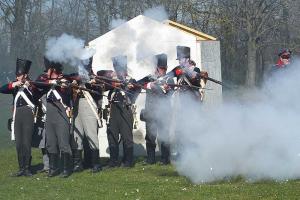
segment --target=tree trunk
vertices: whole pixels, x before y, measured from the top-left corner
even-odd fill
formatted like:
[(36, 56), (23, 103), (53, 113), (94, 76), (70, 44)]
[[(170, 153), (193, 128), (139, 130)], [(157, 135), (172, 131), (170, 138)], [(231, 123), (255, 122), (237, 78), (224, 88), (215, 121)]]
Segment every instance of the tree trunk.
[(250, 38), (247, 43), (247, 68), (246, 85), (248, 87), (254, 87), (256, 82), (256, 63), (257, 57), (256, 53), (257, 49), (256, 45), (255, 40)]
[(15, 2), (15, 6), (14, 10), (15, 18), (12, 25), (11, 40), (11, 56), (14, 60), (17, 57), (23, 57), (24, 55), (24, 46), (25, 36), (24, 32), (25, 26), (25, 18), (26, 6), (28, 1), (26, 0), (16, 0)]

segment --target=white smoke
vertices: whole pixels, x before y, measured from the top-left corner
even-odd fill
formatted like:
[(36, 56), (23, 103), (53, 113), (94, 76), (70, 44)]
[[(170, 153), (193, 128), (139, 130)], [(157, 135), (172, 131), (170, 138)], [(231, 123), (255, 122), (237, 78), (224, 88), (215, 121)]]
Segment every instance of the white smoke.
[(76, 66), (77, 65), (79, 61), (89, 58), (95, 54), (95, 50), (90, 48), (84, 48), (84, 40), (77, 38), (74, 37), (74, 36), (63, 33), (60, 37), (52, 37), (47, 40), (46, 45), (46, 56), (49, 60), (72, 65), (72, 66)]
[[(158, 7), (153, 7), (148, 9), (144, 11), (143, 15), (153, 19), (161, 22), (168, 19), (168, 15), (164, 7), (165, 6), (156, 6)], [(127, 20), (119, 18), (113, 18), (110, 24), (110, 30), (111, 30), (118, 27), (127, 22)]]
[(96, 52), (96, 50), (92, 48), (85, 48), (84, 42), (85, 41), (79, 38), (75, 38), (74, 36), (64, 33), (59, 37), (52, 37), (47, 40), (46, 45), (46, 52), (45, 54), (47, 58), (51, 61), (67, 64), (78, 68), (78, 73), (85, 77), (86, 77), (87, 73), (83, 66), (83, 61), (88, 59), (93, 56)]
[(145, 11), (144, 10), (144, 15), (153, 19), (161, 22), (168, 19), (168, 15), (164, 7), (165, 6), (159, 6), (155, 7), (148, 9)]
[(278, 71), (273, 77), (268, 80), (263, 88), (257, 91), (252, 91), (246, 92), (246, 96), (250, 97), (248, 102), (240, 102), (236, 101), (223, 103), (223, 105), (208, 109), (200, 106), (198, 102), (190, 99), (187, 96), (183, 97), (183, 107), (180, 107), (182, 98), (174, 97), (175, 128), (171, 136), (174, 146), (179, 153), (175, 165), (179, 173), (189, 178), (195, 183), (200, 183), (221, 180), (241, 175), (247, 179), (253, 181), (263, 179), (285, 180), (290, 179), (300, 178), (300, 137), (299, 133), (300, 127), (299, 123), (300, 115), (300, 86), (299, 82), (300, 78), (300, 61), (296, 62), (286, 70)]

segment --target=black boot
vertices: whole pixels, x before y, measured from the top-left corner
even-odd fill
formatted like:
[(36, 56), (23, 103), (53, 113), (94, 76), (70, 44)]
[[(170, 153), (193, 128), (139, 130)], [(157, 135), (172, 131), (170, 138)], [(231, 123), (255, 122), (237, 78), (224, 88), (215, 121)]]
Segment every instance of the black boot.
[(118, 157), (119, 153), (119, 149), (117, 145), (116, 147), (109, 147), (110, 151), (110, 158), (107, 166), (105, 167), (106, 169), (109, 168), (119, 167)]
[(169, 145), (168, 145), (164, 143), (162, 143), (161, 146), (161, 162), (163, 165), (167, 165), (170, 164), (170, 149)]
[(31, 177), (32, 175), (31, 170), (30, 172), (30, 167), (29, 166), (25, 166), (24, 175), (24, 176)]
[(49, 153), (49, 170), (48, 177), (53, 177), (59, 174), (59, 170), (57, 166), (58, 162), (58, 154)]
[(18, 157), (19, 171), (11, 175), (13, 177), (19, 177), (24, 175), (25, 168), (24, 157), (21, 155), (17, 155)]
[(154, 164), (156, 163), (155, 154), (155, 146), (154, 146), (147, 144), (146, 143), (147, 156), (146, 163), (149, 164)]
[(61, 173), (61, 177), (64, 178), (66, 178), (70, 176), (71, 174), (70, 163), (71, 165), (71, 155), (68, 153), (62, 153), (63, 167), (63, 172)]
[(79, 172), (83, 171), (82, 158), (82, 150), (74, 150), (73, 154), (73, 158), (74, 162), (73, 172)]
[(98, 149), (94, 149), (96, 150), (92, 150), (92, 167), (91, 172), (94, 173), (100, 172), (102, 170), (100, 162), (99, 151)]
[(25, 165), (24, 176), (31, 177), (32, 175), (31, 171), (30, 170), (32, 158), (32, 156), (29, 156), (29, 157), (25, 159), (26, 164)]
[(126, 160), (125, 161), (122, 165), (122, 167), (128, 168), (133, 167), (134, 163), (133, 162), (133, 147), (128, 147), (130, 148), (126, 147), (124, 153), (125, 151), (125, 156)]

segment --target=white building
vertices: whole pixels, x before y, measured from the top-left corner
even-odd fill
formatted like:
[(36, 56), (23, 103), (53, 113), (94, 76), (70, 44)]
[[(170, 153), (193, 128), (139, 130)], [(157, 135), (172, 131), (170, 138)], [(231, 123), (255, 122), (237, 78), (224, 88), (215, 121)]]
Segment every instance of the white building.
[[(191, 48), (191, 57), (197, 64), (200, 69), (208, 72), (210, 77), (221, 81), (220, 43), (213, 37), (177, 23), (169, 20), (164, 22), (160, 22), (144, 16), (140, 15), (125, 23), (103, 35), (89, 42), (90, 47), (96, 49), (96, 53), (93, 59), (93, 68), (96, 72), (101, 69), (113, 69), (111, 58), (118, 55), (127, 55), (128, 61), (128, 69), (129, 75), (138, 80), (154, 71), (153, 55), (163, 53), (168, 54), (168, 61), (169, 71), (179, 64), (176, 58), (176, 45), (187, 46)], [(221, 86), (208, 82), (206, 87), (212, 89), (206, 91), (205, 102), (208, 106), (222, 101), (222, 90)], [(144, 138), (145, 132), (144, 122), (139, 122), (138, 130), (134, 130), (135, 154), (145, 154), (145, 142)], [(100, 131), (99, 137), (100, 141), (100, 152), (101, 156), (109, 156), (108, 151), (108, 145), (106, 135), (106, 125)], [(138, 110), (142, 109), (144, 104), (145, 95), (141, 94), (137, 100)], [(137, 117), (139, 118), (139, 112)]]

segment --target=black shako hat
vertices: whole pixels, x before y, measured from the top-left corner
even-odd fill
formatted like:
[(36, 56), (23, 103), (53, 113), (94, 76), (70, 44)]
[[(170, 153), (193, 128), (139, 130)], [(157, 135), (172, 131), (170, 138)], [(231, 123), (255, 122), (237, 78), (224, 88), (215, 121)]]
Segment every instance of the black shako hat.
[(122, 71), (127, 72), (127, 56), (122, 55), (118, 56), (112, 57), (113, 66), (116, 72), (118, 72)]
[(52, 61), (51, 62), (48, 58), (44, 57), (44, 62), (45, 68), (44, 72), (49, 71), (47, 70), (51, 68), (56, 70), (57, 71), (61, 71), (59, 72), (63, 71), (63, 67), (61, 63)]
[(28, 74), (32, 63), (30, 60), (21, 59), (17, 58), (16, 65), (16, 75)]
[(178, 46), (176, 47), (177, 51), (177, 60), (181, 59), (182, 58), (190, 58), (190, 47), (182, 46)]
[(292, 51), (290, 49), (284, 48), (282, 49), (280, 49), (278, 55), (279, 56), (280, 56), (286, 53), (288, 54), (292, 54)]
[(163, 68), (167, 69), (168, 65), (167, 67), (167, 63), (168, 57), (167, 59), (167, 54), (166, 54), (162, 53), (164, 54), (159, 54), (155, 55), (155, 56), (157, 63), (157, 67), (159, 68)]

